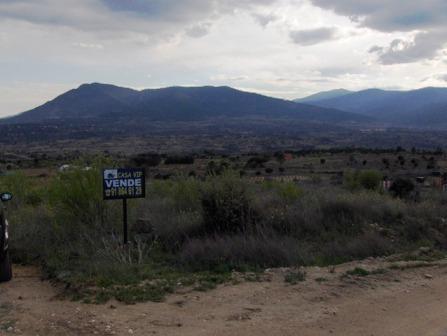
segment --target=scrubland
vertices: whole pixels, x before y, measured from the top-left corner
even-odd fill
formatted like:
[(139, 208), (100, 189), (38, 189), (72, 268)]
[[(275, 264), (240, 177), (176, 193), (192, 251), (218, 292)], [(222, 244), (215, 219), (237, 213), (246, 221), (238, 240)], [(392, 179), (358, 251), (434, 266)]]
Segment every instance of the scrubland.
[[(267, 268), (279, 267), (324, 266), (365, 258), (410, 253), (421, 246), (437, 252), (432, 257), (442, 256), (447, 246), (447, 197), (440, 192), (433, 191), (416, 200), (408, 195), (386, 192), (380, 189), (381, 174), (373, 171), (346, 174), (344, 183), (339, 186), (268, 181), (256, 183), (228, 170), (202, 178), (179, 176), (166, 180), (147, 180), (147, 198), (129, 201), (130, 244), (122, 247), (121, 203), (117, 201), (102, 201), (101, 169), (114, 163), (98, 159), (91, 169), (74, 168), (44, 179), (29, 178), (20, 173), (11, 173), (0, 178), (2, 189), (12, 192), (16, 198), (8, 205), (8, 217), (11, 224), (11, 253), (16, 263), (31, 263), (40, 265), (47, 277), (66, 284), (66, 295), (72, 299), (95, 303), (105, 302), (113, 298), (126, 303), (145, 301), (161, 301), (168, 294), (184, 287), (200, 290), (211, 289), (224, 282), (254, 280)], [(235, 280), (234, 272), (242, 275)]]

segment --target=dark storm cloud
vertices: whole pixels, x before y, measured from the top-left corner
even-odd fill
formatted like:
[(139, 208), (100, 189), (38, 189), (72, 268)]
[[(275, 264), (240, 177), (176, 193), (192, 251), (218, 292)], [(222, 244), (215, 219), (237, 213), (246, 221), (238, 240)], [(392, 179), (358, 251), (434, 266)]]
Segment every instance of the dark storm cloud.
[(336, 34), (336, 28), (326, 27), (314, 29), (304, 30), (296, 30), (290, 32), (290, 37), (294, 43), (306, 46), (317, 44), (326, 41), (334, 39)]
[(447, 1), (443, 0), (430, 0), (420, 1), (398, 0), (364, 0), (360, 1), (356, 0), (310, 0), (313, 4), (322, 8), (329, 9), (341, 15), (351, 17), (359, 21), (363, 25), (381, 31), (410, 31), (418, 29), (432, 29), (446, 26), (447, 14)]
[(277, 0), (152, 0), (45, 0), (38, 1), (34, 0), (0, 0), (0, 18), (21, 20), (37, 24), (67, 26), (81, 30), (98, 30), (103, 29), (145, 32), (149, 33), (154, 32), (150, 29), (178, 28), (180, 26), (188, 26), (194, 23), (214, 19), (226, 14), (230, 14), (236, 10), (241, 9), (249, 10), (257, 6), (269, 5)]
[(391, 64), (408, 63), (415, 62), (426, 59), (431, 59), (435, 57), (440, 49), (442, 49), (445, 44), (445, 38), (444, 33), (432, 32), (426, 33), (418, 33), (412, 41), (407, 41), (400, 39), (393, 40), (388, 47), (383, 47), (375, 46), (370, 49), (370, 53), (377, 53), (380, 63), (389, 65)]
[(375, 46), (369, 51), (377, 53), (379, 61), (384, 64), (408, 63), (435, 57), (444, 46), (447, 41), (447, 1), (443, 0), (410, 1), (406, 0), (364, 0), (360, 1), (354, 0), (310, 0), (313, 4), (322, 8), (332, 10), (336, 13), (350, 18), (361, 26), (384, 32), (417, 32), (412, 41), (396, 40), (387, 46)]

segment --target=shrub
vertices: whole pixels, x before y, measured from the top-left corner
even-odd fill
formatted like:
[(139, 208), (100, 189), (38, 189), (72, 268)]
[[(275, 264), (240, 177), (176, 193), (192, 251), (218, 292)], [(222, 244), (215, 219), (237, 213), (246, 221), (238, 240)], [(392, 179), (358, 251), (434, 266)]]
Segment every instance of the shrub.
[(384, 176), (379, 172), (371, 170), (366, 170), (364, 171), (357, 171), (353, 173), (349, 173), (345, 175), (345, 182), (349, 189), (353, 190), (361, 188), (368, 190), (378, 190), (381, 182)]
[(277, 189), (277, 191), (280, 197), (286, 201), (291, 202), (296, 201), (302, 194), (302, 192), (296, 183), (290, 182), (285, 182), (287, 183), (282, 183)]
[(377, 233), (372, 232), (368, 232), (361, 235), (347, 239), (340, 237), (338, 239), (322, 244), (317, 252), (317, 258), (322, 265), (328, 265), (341, 263), (353, 260), (363, 259), (369, 257), (376, 257), (388, 255), (395, 251), (395, 247), (389, 240)]
[(297, 270), (299, 271), (289, 272), (284, 276), (284, 281), (292, 285), (295, 285), (306, 280), (306, 273), (305, 271)]
[(131, 161), (133, 163), (138, 167), (142, 166), (155, 167), (159, 165), (161, 163), (162, 159), (161, 155), (154, 153), (143, 153), (145, 154), (140, 154), (132, 158)]
[(359, 208), (356, 204), (345, 198), (337, 198), (321, 205), (321, 210), (323, 219), (322, 224), (324, 231), (329, 232), (346, 235), (353, 235), (360, 234), (363, 230), (364, 226), (363, 213), (362, 214), (363, 209)]
[(253, 212), (251, 204), (251, 197), (249, 194), (247, 182), (237, 177), (228, 173), (225, 176), (208, 179), (201, 191), (201, 200), (203, 211), (203, 230), (205, 234), (224, 233), (237, 233), (246, 231), (253, 222)]
[(280, 198), (287, 202), (292, 202), (297, 200), (303, 193), (296, 183), (292, 182), (282, 182), (270, 181), (266, 181), (261, 184), (267, 190), (271, 190), (275, 192)]
[(360, 276), (362, 277), (370, 275), (370, 272), (365, 269), (358, 267), (355, 268), (347, 271), (346, 274), (354, 276)]
[(149, 202), (141, 202), (135, 212), (151, 227), (143, 228), (147, 233), (142, 233), (134, 232), (139, 235), (144, 239), (150, 239), (159, 241), (165, 250), (176, 252), (188, 238), (188, 237), (198, 235), (202, 228), (202, 214), (200, 210), (190, 208), (189, 210), (179, 208), (173, 199), (169, 198), (157, 198), (153, 197)]
[(229, 168), (229, 166), (228, 162), (224, 161), (217, 163), (215, 161), (211, 161), (207, 163), (206, 174), (208, 176), (215, 176), (224, 174)]
[(13, 209), (17, 209), (22, 207), (28, 205), (38, 206), (46, 195), (45, 189), (39, 186), (30, 178), (26, 176), (20, 172), (15, 172), (10, 174), (0, 177), (0, 192), (11, 192), (13, 195), (13, 200), (9, 203), (8, 207)]
[(394, 197), (402, 198), (406, 198), (410, 196), (413, 191), (414, 191), (415, 187), (414, 183), (411, 180), (402, 178), (399, 178), (394, 181), (389, 190)]
[(247, 267), (276, 267), (296, 265), (302, 265), (308, 262), (308, 257), (306, 249), (301, 247), (293, 238), (256, 235), (240, 235), (226, 236), (218, 236), (202, 239), (194, 239), (187, 242), (181, 252), (180, 257), (181, 262), (189, 267), (196, 270), (201, 269), (244, 269)]
[(301, 195), (292, 202), (286, 201), (273, 192), (258, 192), (254, 202), (257, 217), (260, 226), (272, 228), (278, 233), (292, 236), (298, 239), (327, 240), (332, 240), (336, 237), (345, 236), (354, 236), (362, 233), (368, 228), (368, 224), (377, 223), (384, 225), (390, 225), (401, 220), (406, 208), (403, 202), (381, 194), (368, 192), (349, 193), (333, 188), (319, 191), (301, 191)]
[(201, 208), (201, 184), (197, 179), (181, 177), (176, 179), (152, 181), (147, 185), (147, 197), (151, 200), (163, 198), (173, 200), (171, 204), (176, 210), (183, 211), (195, 211)]
[(102, 196), (102, 179), (99, 167), (91, 170), (75, 169), (61, 173), (56, 176), (48, 186), (49, 200), (50, 205), (59, 216), (61, 224), (67, 225), (71, 223), (81, 224), (86, 227), (92, 227), (99, 224), (101, 226), (106, 223), (106, 206)]
[(245, 166), (247, 168), (254, 169), (259, 168), (263, 168), (265, 163), (269, 161), (270, 158), (265, 156), (254, 156), (256, 157), (251, 157), (247, 162)]
[(194, 164), (194, 163), (195, 160), (193, 156), (186, 155), (188, 156), (170, 156), (166, 158), (165, 163), (166, 165), (179, 164), (189, 164), (187, 165)]
[(38, 206), (23, 206), (18, 210), (8, 211), (8, 217), (10, 224), (10, 250), (15, 262), (29, 262), (37, 260), (39, 258), (45, 259), (48, 253), (54, 253), (53, 249), (57, 242), (57, 233), (51, 213), (47, 207), (40, 205)]

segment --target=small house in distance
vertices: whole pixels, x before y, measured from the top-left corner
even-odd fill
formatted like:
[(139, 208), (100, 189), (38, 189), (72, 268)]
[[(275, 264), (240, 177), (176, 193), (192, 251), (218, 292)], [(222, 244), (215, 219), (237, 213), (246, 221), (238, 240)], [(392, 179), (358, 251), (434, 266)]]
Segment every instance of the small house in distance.
[(383, 190), (389, 190), (391, 187), (393, 182), (392, 178), (391, 180), (388, 176), (386, 176), (383, 178), (382, 185)]

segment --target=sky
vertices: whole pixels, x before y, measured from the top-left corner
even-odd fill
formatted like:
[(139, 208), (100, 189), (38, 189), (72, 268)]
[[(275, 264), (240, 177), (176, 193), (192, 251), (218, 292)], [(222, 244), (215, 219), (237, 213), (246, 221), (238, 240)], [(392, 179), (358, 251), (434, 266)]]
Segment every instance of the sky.
[(302, 97), (316, 92), (340, 88), (359, 90), (373, 87), (387, 89), (407, 90), (428, 86), (447, 86), (447, 0), (214, 0), (0, 0), (0, 116), (12, 115), (38, 106), (64, 92), (85, 83), (100, 82), (138, 89), (174, 86), (228, 85), (239, 89), (287, 99)]

